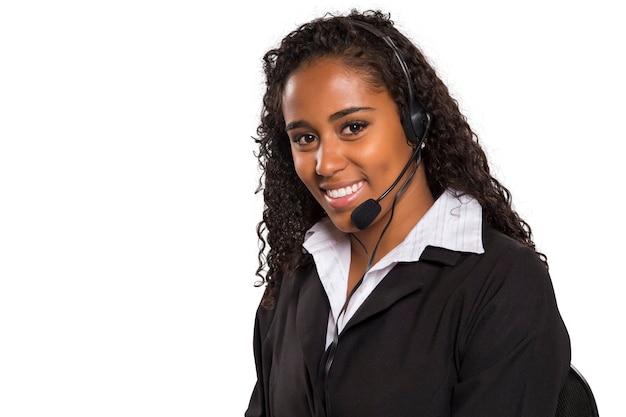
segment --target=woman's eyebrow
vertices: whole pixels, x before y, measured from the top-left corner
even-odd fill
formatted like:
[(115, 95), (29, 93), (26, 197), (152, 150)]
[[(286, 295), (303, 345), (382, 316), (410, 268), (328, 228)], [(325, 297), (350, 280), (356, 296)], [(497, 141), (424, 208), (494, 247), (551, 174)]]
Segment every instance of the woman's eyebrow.
[(329, 117), (329, 121), (334, 121), (338, 119), (353, 113), (361, 111), (370, 111), (375, 109), (371, 107), (351, 107), (339, 111), (335, 113), (334, 113)]
[[(331, 122), (356, 112), (363, 111), (371, 111), (375, 109), (372, 107), (362, 106), (360, 107), (352, 107), (340, 110), (330, 115), (328, 119)], [(310, 127), (309, 123), (303, 120), (299, 120), (286, 124), (286, 131), (302, 127)]]
[(288, 131), (294, 129), (296, 129), (302, 127), (310, 127), (309, 123), (308, 123), (303, 120), (299, 120), (297, 121), (291, 122), (287, 124), (286, 125), (285, 130)]

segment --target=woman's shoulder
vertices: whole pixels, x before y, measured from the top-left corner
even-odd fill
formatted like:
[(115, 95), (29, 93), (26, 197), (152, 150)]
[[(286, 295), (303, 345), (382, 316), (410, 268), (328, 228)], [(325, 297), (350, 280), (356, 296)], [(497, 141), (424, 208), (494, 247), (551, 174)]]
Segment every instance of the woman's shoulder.
[(280, 307), (290, 303), (293, 298), (298, 298), (302, 291), (309, 291), (308, 287), (321, 287), (321, 285), (315, 271), (315, 265), (310, 254), (304, 254), (298, 267), (293, 271), (279, 271), (275, 273), (271, 281), (266, 284), (265, 290), (259, 311), (265, 316), (273, 316), (276, 310), (280, 310)]
[(485, 252), (481, 255), (475, 265), (476, 269), (482, 272), (475, 278), (482, 282), (481, 286), (492, 289), (503, 295), (507, 294), (511, 297), (519, 300), (524, 299), (531, 300), (543, 294), (549, 298), (553, 298), (553, 288), (547, 265), (534, 248), (516, 240), (486, 225), (483, 232), (483, 244)]
[(533, 265), (547, 271), (547, 265), (541, 258), (539, 253), (532, 247), (514, 239), (499, 231), (490, 226), (483, 227), (483, 242), (485, 258), (489, 260), (497, 260), (502, 263), (506, 263), (511, 265), (525, 266), (529, 267)]

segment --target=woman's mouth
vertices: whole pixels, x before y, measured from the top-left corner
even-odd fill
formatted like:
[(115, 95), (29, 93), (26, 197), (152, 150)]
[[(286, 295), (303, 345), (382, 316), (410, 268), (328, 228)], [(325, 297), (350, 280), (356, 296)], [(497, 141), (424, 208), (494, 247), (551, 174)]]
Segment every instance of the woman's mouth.
[(352, 203), (359, 191), (364, 187), (365, 181), (359, 181), (359, 182), (343, 187), (324, 190), (325, 195), (327, 203), (332, 207), (336, 209), (341, 209), (349, 207)]
[(363, 181), (354, 184), (350, 186), (330, 190), (326, 190), (326, 196), (333, 199), (341, 198), (352, 194), (359, 190), (363, 185)]

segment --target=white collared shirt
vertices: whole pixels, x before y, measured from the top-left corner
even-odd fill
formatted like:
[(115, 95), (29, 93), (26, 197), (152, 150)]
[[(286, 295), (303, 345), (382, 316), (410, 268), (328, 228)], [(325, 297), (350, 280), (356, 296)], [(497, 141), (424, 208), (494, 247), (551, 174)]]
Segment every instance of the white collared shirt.
[(399, 262), (417, 261), (427, 246), (434, 246), (456, 251), (480, 254), (484, 252), (482, 240), (482, 208), (475, 199), (467, 195), (458, 197), (454, 191), (448, 190), (437, 199), (433, 205), (414, 227), (402, 242), (371, 267), (364, 276), (362, 283), (352, 296), (344, 314), (340, 314), (346, 300), (350, 260), (351, 243), (349, 235), (338, 230), (327, 217), (321, 220), (307, 232), (303, 246), (313, 256), (321, 282), (327, 295), (330, 305), (326, 343), (326, 348), (332, 343), (338, 318), (339, 332), (343, 329), (348, 321), (386, 275)]

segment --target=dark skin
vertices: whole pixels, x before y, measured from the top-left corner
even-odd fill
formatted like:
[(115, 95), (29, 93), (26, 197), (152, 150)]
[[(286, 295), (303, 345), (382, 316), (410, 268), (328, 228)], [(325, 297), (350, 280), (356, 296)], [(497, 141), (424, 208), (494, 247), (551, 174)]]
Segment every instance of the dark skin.
[(392, 184), (414, 152), (403, 131), (397, 106), (385, 88), (373, 85), (363, 74), (345, 65), (338, 59), (320, 58), (299, 68), (288, 78), (283, 96), (283, 112), (297, 174), (339, 230), (351, 234), (351, 259), (347, 290), (348, 294), (364, 273), (376, 244), (381, 239), (371, 263), (373, 265), (404, 240), (407, 235), (433, 204), (434, 200), (427, 183), (424, 165), (419, 165), (414, 176), (396, 202), (391, 227), (380, 237), (391, 215), (392, 203), (395, 195), (413, 170), (414, 166), (409, 169), (393, 191), (380, 202), (381, 212), (372, 224), (364, 230), (357, 229), (350, 218), (352, 211), (360, 204), (370, 198), (377, 199)]

